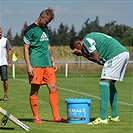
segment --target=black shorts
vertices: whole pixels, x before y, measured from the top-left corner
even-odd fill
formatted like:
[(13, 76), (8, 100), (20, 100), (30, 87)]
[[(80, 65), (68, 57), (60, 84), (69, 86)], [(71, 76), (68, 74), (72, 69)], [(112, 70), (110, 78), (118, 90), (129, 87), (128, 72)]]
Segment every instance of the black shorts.
[(2, 65), (4, 66), (0, 66), (0, 72), (1, 80), (4, 81), (2, 80), (7, 80), (8, 78), (8, 76), (7, 65)]

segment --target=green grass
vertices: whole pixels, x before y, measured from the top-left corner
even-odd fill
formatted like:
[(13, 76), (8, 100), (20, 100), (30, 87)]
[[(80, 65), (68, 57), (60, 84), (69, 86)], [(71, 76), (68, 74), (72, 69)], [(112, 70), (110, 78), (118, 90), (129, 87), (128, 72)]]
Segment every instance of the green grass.
[[(9, 101), (7, 102), (0, 101), (0, 106), (16, 117), (28, 126), (30, 127), (30, 129), (29, 133), (85, 133), (126, 133), (124, 132), (131, 133), (133, 130), (133, 98), (132, 100), (133, 93), (132, 89), (133, 89), (132, 83), (133, 79), (131, 75), (126, 75), (123, 81), (124, 82), (117, 82), (116, 85), (118, 91), (119, 97), (119, 115), (121, 119), (120, 123), (115, 123), (111, 122), (107, 125), (97, 125), (89, 126), (85, 124), (78, 124), (56, 123), (52, 123), (51, 120), (51, 109), (49, 104), (48, 91), (45, 85), (40, 88), (39, 95), (39, 114), (42, 119), (45, 122), (42, 124), (36, 124), (32, 122), (33, 117), (31, 111), (29, 104), (29, 98), (30, 86), (28, 83), (27, 76), (22, 76), (16, 75), (16, 79), (12, 79), (9, 75)], [(57, 73), (57, 82), (59, 90), (59, 114), (65, 118), (67, 117), (65, 100), (68, 98), (90, 98), (92, 102), (90, 106), (90, 116), (91, 118), (95, 118), (99, 116), (99, 99), (96, 97), (99, 97), (99, 87), (98, 83), (100, 78), (99, 75), (81, 75), (79, 74), (71, 75), (70, 74), (68, 78), (63, 77), (65, 76)], [(23, 133), (27, 131), (25, 131), (10, 121), (9, 120), (7, 124), (4, 128), (4, 130), (0, 129), (0, 133)], [(0, 98), (3, 98), (3, 92), (2, 83), (1, 81), (0, 88)], [(109, 108), (108, 114), (110, 114), (110, 105)], [(0, 113), (0, 120), (3, 117)], [(69, 91), (73, 89), (73, 92)]]

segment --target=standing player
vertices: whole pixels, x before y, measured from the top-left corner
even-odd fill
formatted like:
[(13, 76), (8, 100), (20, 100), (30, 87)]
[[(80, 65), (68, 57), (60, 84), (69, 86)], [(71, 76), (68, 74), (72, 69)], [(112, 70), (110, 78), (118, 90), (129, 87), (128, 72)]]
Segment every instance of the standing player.
[[(3, 81), (4, 93), (4, 99), (2, 100), (7, 101), (8, 101), (8, 70), (7, 70), (9, 65), (10, 68), (11, 66), (12, 56), (11, 45), (8, 39), (4, 37), (2, 37), (2, 29), (0, 26), (0, 70), (1, 80)], [(7, 57), (5, 56), (8, 55)]]
[(56, 82), (55, 72), (57, 69), (51, 50), (49, 42), (49, 34), (47, 25), (52, 21), (54, 17), (54, 13), (53, 9), (49, 8), (47, 9), (42, 11), (39, 16), (38, 19), (25, 30), (23, 39), (25, 44), (24, 45), (24, 56), (29, 77), (29, 82), (31, 85), (31, 90), (29, 99), (30, 101), (30, 105), (33, 113), (34, 119), (33, 121), (36, 123), (42, 123), (42, 121), (39, 116), (38, 113), (38, 92), (41, 85), (47, 85), (47, 87), (49, 90), (49, 100), (52, 110), (52, 122), (66, 122), (63, 118), (59, 116), (58, 111), (58, 94)]
[[(94, 62), (100, 64), (98, 65), (103, 65), (102, 73), (101, 74), (101, 78), (99, 83), (100, 91), (100, 117), (97, 118), (93, 121), (87, 124), (97, 124), (102, 123), (107, 124), (109, 119), (111, 121), (119, 122), (120, 120), (118, 113), (118, 94), (115, 86), (115, 82), (119, 80), (122, 81), (126, 68), (129, 58), (129, 53), (127, 49), (123, 46), (116, 40), (110, 36), (109, 36), (105, 34), (96, 32), (92, 32), (92, 33), (86, 35), (83, 39), (79, 37), (75, 37), (71, 39), (70, 43), (70, 47), (73, 51), (72, 53), (79, 56), (82, 56)], [(111, 111), (111, 116), (107, 117), (108, 103), (110, 99)]]

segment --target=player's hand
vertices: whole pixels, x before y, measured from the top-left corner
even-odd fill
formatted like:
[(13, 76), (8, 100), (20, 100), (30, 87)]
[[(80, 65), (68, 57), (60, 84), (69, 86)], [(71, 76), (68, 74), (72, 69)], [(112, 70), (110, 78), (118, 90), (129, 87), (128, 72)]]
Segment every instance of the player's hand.
[(12, 66), (11, 63), (8, 63), (8, 67), (11, 67)]
[(81, 50), (74, 49), (71, 53), (77, 55), (78, 56), (82, 56), (82, 54)]
[(32, 67), (30, 66), (28, 66), (27, 69), (27, 71), (30, 76), (34, 76), (34, 71)]
[(54, 71), (57, 71), (57, 67), (55, 63), (55, 60), (54, 62), (53, 60), (52, 65), (54, 69)]

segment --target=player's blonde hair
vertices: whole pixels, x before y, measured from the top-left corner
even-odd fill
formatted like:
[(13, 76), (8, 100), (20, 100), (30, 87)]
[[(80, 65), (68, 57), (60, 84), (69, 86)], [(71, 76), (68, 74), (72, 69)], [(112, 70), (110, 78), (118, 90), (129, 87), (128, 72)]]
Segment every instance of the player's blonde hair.
[(54, 19), (54, 9), (50, 8), (48, 8), (44, 10), (40, 13), (40, 16), (48, 15), (46, 16), (50, 17), (50, 20)]

